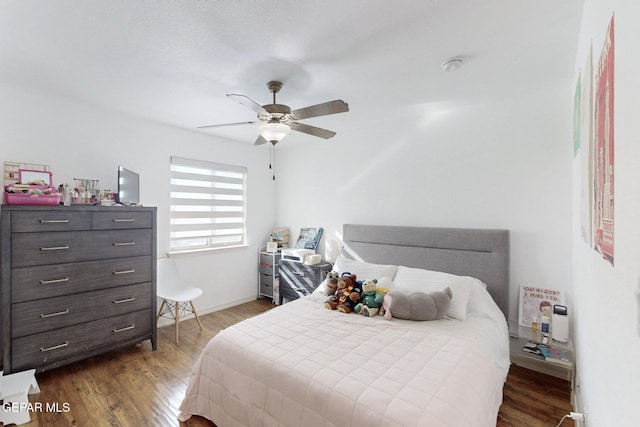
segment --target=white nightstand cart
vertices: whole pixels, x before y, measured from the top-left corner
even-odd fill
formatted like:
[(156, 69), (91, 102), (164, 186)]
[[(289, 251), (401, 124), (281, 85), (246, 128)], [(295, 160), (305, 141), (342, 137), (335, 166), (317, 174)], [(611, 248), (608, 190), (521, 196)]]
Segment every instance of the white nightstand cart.
[(570, 381), (572, 390), (573, 386), (575, 367), (575, 358), (573, 344), (570, 339), (568, 343), (563, 343), (556, 341), (549, 337), (548, 345), (555, 348), (566, 351), (570, 356), (572, 362), (570, 366), (561, 365), (546, 361), (540, 356), (527, 352), (523, 350), (524, 345), (529, 341), (540, 343), (542, 342), (542, 335), (539, 330), (534, 335), (531, 328), (518, 325), (517, 322), (509, 322), (510, 344), (510, 358), (512, 363), (519, 366), (535, 371)]
[(267, 252), (265, 247), (260, 249), (259, 253), (258, 276), (258, 298), (263, 297), (274, 298), (274, 287), (277, 287), (279, 278), (278, 266), (281, 256), (280, 252)]

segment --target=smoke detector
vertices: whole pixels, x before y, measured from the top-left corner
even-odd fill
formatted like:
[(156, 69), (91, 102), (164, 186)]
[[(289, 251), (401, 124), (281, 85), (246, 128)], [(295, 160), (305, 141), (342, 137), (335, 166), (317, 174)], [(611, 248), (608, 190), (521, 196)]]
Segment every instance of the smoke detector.
[(456, 70), (460, 68), (463, 64), (463, 59), (459, 57), (453, 57), (455, 58), (451, 58), (446, 61), (441, 65), (444, 71), (449, 72), (455, 71)]

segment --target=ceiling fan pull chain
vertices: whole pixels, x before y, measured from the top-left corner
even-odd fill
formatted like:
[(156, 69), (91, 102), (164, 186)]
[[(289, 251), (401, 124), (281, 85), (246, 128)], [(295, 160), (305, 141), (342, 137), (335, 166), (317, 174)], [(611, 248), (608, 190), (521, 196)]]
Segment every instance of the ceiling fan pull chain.
[(272, 178), (275, 182), (276, 177), (275, 176), (275, 146), (273, 145), (271, 145), (272, 161), (273, 167), (272, 172), (273, 170)]

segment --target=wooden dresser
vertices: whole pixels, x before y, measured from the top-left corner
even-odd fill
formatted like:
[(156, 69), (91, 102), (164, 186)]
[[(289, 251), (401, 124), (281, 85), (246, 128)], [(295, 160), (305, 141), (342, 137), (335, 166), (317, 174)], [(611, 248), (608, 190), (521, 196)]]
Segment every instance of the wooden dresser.
[(28, 206), (2, 205), (0, 209), (1, 219), (1, 286), (0, 299), (1, 363), (6, 374), (32, 368), (42, 371), (149, 339), (153, 349), (157, 349), (155, 316), (156, 298), (156, 208), (134, 207), (105, 207), (85, 205), (61, 206)]

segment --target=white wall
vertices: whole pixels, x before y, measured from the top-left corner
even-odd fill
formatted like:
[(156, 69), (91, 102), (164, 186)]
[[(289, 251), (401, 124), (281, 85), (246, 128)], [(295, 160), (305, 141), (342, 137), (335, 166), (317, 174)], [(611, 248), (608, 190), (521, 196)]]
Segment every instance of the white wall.
[[(637, 183), (640, 179), (640, 145), (638, 139), (637, 123), (640, 110), (640, 89), (637, 72), (640, 67), (640, 53), (636, 44), (640, 38), (640, 29), (637, 24), (640, 17), (640, 4), (635, 0), (586, 0), (576, 61), (576, 77), (585, 63), (592, 42), (594, 64), (598, 60), (612, 13), (615, 13), (615, 83), (614, 128), (615, 194), (614, 267), (605, 261), (581, 239), (579, 231), (579, 206), (574, 202), (573, 253), (574, 290), (576, 311), (575, 337), (577, 352), (578, 389), (576, 396), (578, 410), (587, 412), (587, 425), (591, 427), (617, 425), (636, 425), (640, 419), (640, 338), (637, 331), (638, 311), (634, 294), (640, 283), (640, 194)], [(580, 183), (579, 164), (574, 160), (574, 200), (579, 200)]]
[(229, 141), (200, 133), (153, 123), (140, 118), (114, 113), (57, 96), (51, 96), (26, 89), (6, 85), (0, 87), (2, 98), (0, 105), (0, 164), (6, 161), (50, 164), (55, 184), (66, 182), (73, 184), (73, 178), (99, 179), (102, 187), (116, 190), (117, 166), (122, 165), (141, 174), (141, 202), (147, 206), (158, 206), (158, 257), (165, 257), (169, 247), (169, 161), (171, 155), (248, 166), (248, 216), (247, 220), (249, 247), (216, 251), (174, 257), (183, 275), (203, 288), (205, 294), (195, 302), (196, 308), (205, 312), (256, 298), (257, 291), (257, 253), (259, 246), (267, 240), (275, 222), (274, 184), (265, 166), (263, 153), (256, 151), (252, 145)]
[[(480, 104), (467, 102), (457, 104), (421, 105), (407, 111), (382, 111), (379, 117), (371, 117), (369, 129), (359, 129), (351, 133), (341, 130), (338, 118), (331, 128), (338, 131), (338, 136), (325, 142), (319, 139), (296, 143), (285, 140), (278, 146), (277, 211), (278, 225), (290, 227), (294, 236), (302, 226), (324, 227), (326, 238), (340, 238), (343, 223), (510, 229), (511, 235), (511, 301), (510, 318), (516, 321), (519, 286), (524, 284), (568, 290), (571, 279), (571, 197), (571, 104), (572, 89), (567, 81), (566, 91), (550, 90), (533, 98)], [(420, 133), (406, 133), (402, 126), (405, 121), (423, 123)], [(396, 131), (377, 125), (378, 121), (397, 124)], [(358, 105), (350, 104), (351, 111), (343, 116), (358, 115)]]

